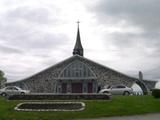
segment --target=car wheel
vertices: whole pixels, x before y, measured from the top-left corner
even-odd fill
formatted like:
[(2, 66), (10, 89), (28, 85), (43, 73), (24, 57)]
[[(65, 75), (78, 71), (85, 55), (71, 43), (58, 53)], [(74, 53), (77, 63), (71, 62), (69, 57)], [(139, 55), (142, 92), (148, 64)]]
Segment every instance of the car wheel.
[(126, 90), (123, 94), (123, 95), (127, 95), (126, 96), (131, 94), (127, 91)]
[(21, 95), (25, 95), (25, 93), (23, 92), (21, 92)]
[(6, 97), (8, 95), (6, 93), (2, 93), (1, 96)]

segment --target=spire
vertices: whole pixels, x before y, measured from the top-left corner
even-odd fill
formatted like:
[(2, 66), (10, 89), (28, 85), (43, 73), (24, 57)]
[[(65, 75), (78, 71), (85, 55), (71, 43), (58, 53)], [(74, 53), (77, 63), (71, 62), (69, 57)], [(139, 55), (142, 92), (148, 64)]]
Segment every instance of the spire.
[(73, 55), (77, 55), (75, 54), (82, 56), (83, 56), (83, 48), (81, 42), (79, 28), (79, 24), (80, 22), (79, 21), (77, 22), (78, 26), (77, 35), (76, 42), (75, 46), (73, 50)]

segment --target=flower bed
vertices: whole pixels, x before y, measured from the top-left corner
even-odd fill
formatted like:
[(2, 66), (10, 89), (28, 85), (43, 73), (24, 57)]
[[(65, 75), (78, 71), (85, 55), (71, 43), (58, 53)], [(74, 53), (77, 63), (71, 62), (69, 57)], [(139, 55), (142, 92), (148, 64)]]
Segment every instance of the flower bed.
[(26, 102), (18, 104), (15, 108), (15, 110), (20, 111), (80, 111), (84, 109), (85, 108), (85, 104), (82, 102)]

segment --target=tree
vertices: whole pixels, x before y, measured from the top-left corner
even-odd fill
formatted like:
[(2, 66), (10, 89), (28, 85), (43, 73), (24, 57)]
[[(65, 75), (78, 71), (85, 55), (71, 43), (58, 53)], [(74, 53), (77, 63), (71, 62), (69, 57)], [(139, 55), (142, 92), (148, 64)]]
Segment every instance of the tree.
[(4, 76), (5, 75), (3, 71), (0, 70), (0, 88), (3, 88), (4, 87), (7, 80)]

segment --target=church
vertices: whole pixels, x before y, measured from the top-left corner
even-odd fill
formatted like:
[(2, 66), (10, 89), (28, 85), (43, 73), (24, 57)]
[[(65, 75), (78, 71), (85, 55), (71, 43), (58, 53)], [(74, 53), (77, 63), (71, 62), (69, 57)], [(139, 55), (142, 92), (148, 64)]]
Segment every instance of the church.
[(31, 76), (21, 80), (9, 83), (6, 84), (9, 86), (17, 86), (23, 89), (25, 89), (29, 90), (33, 93), (97, 93), (101, 88), (102, 90), (105, 86), (114, 85), (124, 85), (130, 87), (135, 83), (139, 85), (143, 91), (144, 94), (147, 94), (149, 90), (154, 88), (156, 83), (156, 81), (143, 80), (142, 74), (140, 74), (138, 78), (136, 78), (129, 76), (103, 65), (84, 57), (84, 51), (81, 42), (79, 26), (79, 23), (78, 26), (76, 39), (76, 42), (73, 51), (73, 56), (50, 67)]

